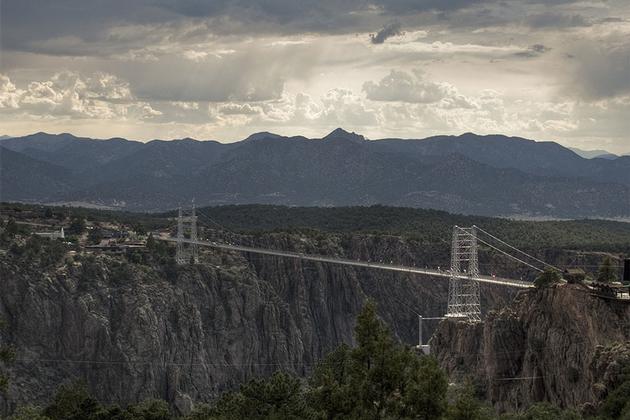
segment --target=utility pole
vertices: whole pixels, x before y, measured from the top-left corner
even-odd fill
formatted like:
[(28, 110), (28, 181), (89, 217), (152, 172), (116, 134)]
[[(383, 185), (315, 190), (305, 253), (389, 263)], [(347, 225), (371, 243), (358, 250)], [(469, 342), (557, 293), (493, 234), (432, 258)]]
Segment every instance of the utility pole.
[(417, 347), (420, 350), (425, 354), (430, 354), (430, 344), (423, 344), (423, 321), (428, 320), (442, 320), (446, 317), (424, 317), (418, 313), (418, 337), (419, 343)]

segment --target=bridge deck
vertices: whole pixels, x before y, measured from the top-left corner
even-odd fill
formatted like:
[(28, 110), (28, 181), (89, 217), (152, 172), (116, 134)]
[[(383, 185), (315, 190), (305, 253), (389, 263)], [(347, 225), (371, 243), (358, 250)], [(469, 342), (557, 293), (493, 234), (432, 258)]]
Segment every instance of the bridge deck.
[[(183, 239), (183, 243), (195, 244), (203, 246), (228, 250), (284, 257), (305, 260), (352, 266), (393, 271), (432, 276), (443, 278), (449, 278), (453, 277), (449, 271), (429, 269), (399, 265), (379, 263), (325, 256), (253, 247), (208, 241)], [(529, 288), (534, 287), (532, 283), (525, 281), (481, 275), (475, 279), (482, 283), (494, 284), (511, 287), (522, 288)], [(159, 239), (177, 243), (177, 238), (167, 237), (160, 237)], [(465, 274), (458, 274), (454, 278), (463, 279), (470, 279), (471, 277)]]

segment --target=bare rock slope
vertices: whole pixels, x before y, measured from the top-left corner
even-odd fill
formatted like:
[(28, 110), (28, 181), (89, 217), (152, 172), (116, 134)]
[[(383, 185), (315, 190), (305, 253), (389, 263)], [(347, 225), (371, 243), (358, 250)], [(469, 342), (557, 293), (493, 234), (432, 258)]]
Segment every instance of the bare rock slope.
[[(440, 313), (446, 300), (447, 281), (287, 259), (204, 250), (201, 264), (178, 267), (124, 262), (123, 257), (103, 255), (63, 262), (44, 268), (31, 261), (0, 253), (0, 317), (7, 322), (1, 338), (15, 348), (17, 357), (9, 372), (11, 380), (7, 399), (1, 399), (5, 413), (20, 403), (43, 404), (52, 397), (60, 383), (81, 379), (101, 401), (124, 404), (150, 397), (164, 398), (185, 413), (194, 402), (213, 400), (224, 390), (234, 388), (247, 379), (282, 369), (304, 376), (321, 357), (342, 343), (352, 344), (355, 319), (367, 297), (377, 301), (380, 316), (388, 323), (401, 341), (412, 344), (417, 338), (417, 319), (412, 309), (427, 314)], [(420, 253), (403, 240), (393, 237), (355, 236), (342, 240), (338, 237), (324, 235), (318, 239), (286, 234), (271, 234), (257, 238), (260, 244), (273, 248), (375, 260), (386, 256), (412, 264), (425, 264)], [(506, 298), (504, 290), (487, 288), (485, 304), (491, 307)]]
[(482, 323), (447, 320), (440, 324), (431, 340), (432, 350), (442, 365), (455, 378), (470, 377), (485, 390), (488, 399), (501, 409), (518, 409), (539, 401), (549, 401), (564, 407), (587, 408), (598, 403), (618, 378), (621, 364), (630, 360), (630, 304), (594, 296), (585, 287), (578, 285), (562, 285), (551, 288), (521, 292), (510, 306), (490, 313)]

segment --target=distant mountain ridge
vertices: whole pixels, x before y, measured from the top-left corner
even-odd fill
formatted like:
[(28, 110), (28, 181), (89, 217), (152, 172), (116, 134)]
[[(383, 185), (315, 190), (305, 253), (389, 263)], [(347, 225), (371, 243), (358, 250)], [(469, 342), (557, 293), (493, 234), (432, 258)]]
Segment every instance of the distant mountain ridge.
[(605, 150), (585, 150), (577, 148), (568, 148), (573, 151), (580, 156), (584, 158), (591, 159), (598, 158), (611, 159), (615, 159), (619, 157), (619, 155), (609, 152)]
[(301, 136), (288, 137), (266, 132), (252, 134), (244, 140), (230, 144), (189, 139), (166, 141), (156, 140), (144, 143), (118, 138), (103, 140), (76, 137), (70, 134), (55, 135), (40, 133), (1, 141), (0, 199), (36, 202), (78, 202), (135, 210), (159, 211), (172, 208), (193, 198), (201, 205), (257, 203), (299, 206), (328, 206), (381, 204), (436, 209), (459, 213), (495, 216), (578, 218), (589, 217), (630, 217), (630, 156), (611, 159), (586, 159), (559, 144), (498, 135), (481, 136), (471, 133), (455, 136), (437, 136), (424, 139), (393, 139), (367, 140), (364, 136), (338, 128), (322, 138), (312, 139)]

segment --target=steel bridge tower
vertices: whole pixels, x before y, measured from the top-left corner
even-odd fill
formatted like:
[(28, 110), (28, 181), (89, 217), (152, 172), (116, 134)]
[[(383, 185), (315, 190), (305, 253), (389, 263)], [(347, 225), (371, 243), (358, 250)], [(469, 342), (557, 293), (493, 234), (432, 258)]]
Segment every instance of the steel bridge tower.
[(192, 207), (190, 216), (184, 216), (180, 206), (178, 210), (177, 236), (176, 249), (176, 261), (178, 265), (182, 265), (192, 263), (198, 263), (199, 257), (198, 248), (198, 244), (194, 243), (195, 242), (189, 243), (184, 242), (185, 238), (185, 223), (188, 224), (189, 241), (197, 241), (197, 218), (195, 205), (193, 200)]
[[(455, 226), (453, 231), (451, 261), (451, 277), (449, 281), (449, 291), (448, 298), (447, 317), (464, 318), (477, 321), (481, 320), (480, 302), (480, 288), (478, 279), (479, 275), (477, 234), (475, 225), (469, 228), (464, 228)], [(468, 278), (464, 279), (455, 277), (467, 274)]]

